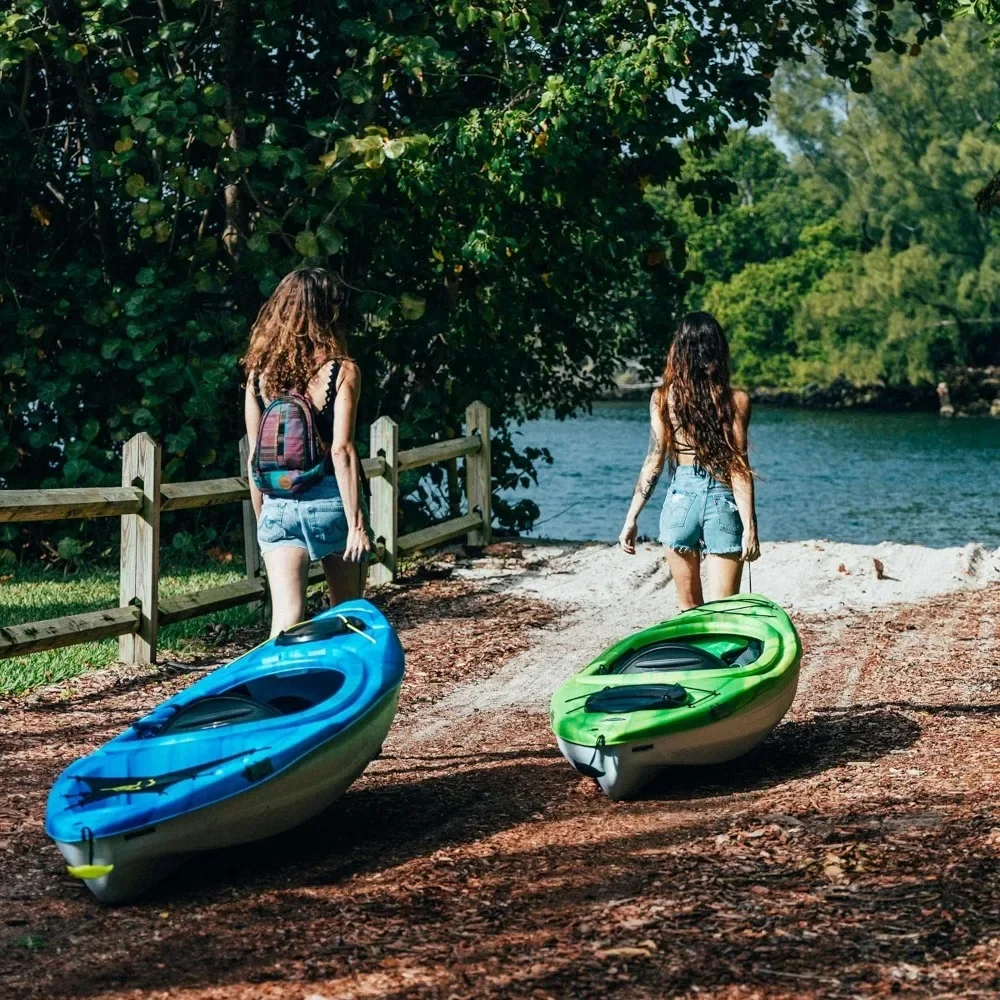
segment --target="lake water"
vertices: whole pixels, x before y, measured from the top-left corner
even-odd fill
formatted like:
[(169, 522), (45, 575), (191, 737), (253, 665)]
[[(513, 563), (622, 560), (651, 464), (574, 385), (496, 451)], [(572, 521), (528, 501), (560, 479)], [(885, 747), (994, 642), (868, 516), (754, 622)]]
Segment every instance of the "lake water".
[[(759, 477), (756, 487), (761, 540), (794, 540), (818, 538), (857, 543), (876, 543), (884, 540), (941, 547), (979, 541), (992, 547), (1000, 545), (1000, 422), (991, 418), (945, 420), (934, 414), (810, 411), (757, 406), (751, 424), (751, 459)], [(559, 539), (616, 540), (648, 442), (648, 406), (644, 403), (603, 403), (595, 405), (593, 414), (564, 421), (543, 419), (526, 423), (515, 431), (519, 444), (549, 447), (555, 463), (539, 467), (538, 484), (525, 491), (542, 511), (533, 535)], [(640, 517), (640, 534), (656, 537), (665, 488), (662, 481)]]

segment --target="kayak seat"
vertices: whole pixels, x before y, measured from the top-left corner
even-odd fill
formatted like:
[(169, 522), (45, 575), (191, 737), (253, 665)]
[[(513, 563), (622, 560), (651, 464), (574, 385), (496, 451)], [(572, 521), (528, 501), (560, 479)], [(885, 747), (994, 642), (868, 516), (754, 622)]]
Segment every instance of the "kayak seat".
[(763, 645), (759, 640), (751, 639), (743, 650), (737, 649), (722, 654), (722, 659), (731, 666), (737, 667), (746, 666), (756, 661), (760, 656), (763, 650)]
[(281, 715), (287, 715), (306, 710), (314, 704), (310, 699), (299, 695), (280, 695), (269, 700), (267, 704), (276, 709)]
[(728, 668), (745, 666), (756, 661), (762, 650), (762, 644), (756, 640), (749, 640), (746, 646), (728, 651), (720, 656), (703, 647), (681, 642), (664, 642), (651, 645), (625, 655), (606, 672), (618, 674), (633, 674), (654, 671), (685, 671), (707, 669), (723, 670)]
[(184, 706), (162, 726), (157, 735), (160, 736), (251, 722), (256, 722), (278, 717), (284, 713), (277, 708), (245, 697), (230, 695), (217, 695), (198, 699)]
[(676, 684), (630, 684), (606, 688), (589, 696), (584, 703), (584, 711), (615, 714), (639, 711), (655, 711), (680, 707), (688, 702), (688, 694), (685, 688)]
[(617, 674), (633, 674), (654, 671), (672, 671), (710, 669), (725, 669), (728, 665), (721, 657), (701, 647), (678, 642), (664, 642), (655, 644), (625, 655), (610, 671)]
[(343, 686), (346, 679), (344, 673), (332, 668), (311, 668), (306, 670), (298, 669), (262, 675), (222, 693), (229, 695), (241, 695), (259, 703), (274, 707), (284, 716), (307, 710), (333, 697)]

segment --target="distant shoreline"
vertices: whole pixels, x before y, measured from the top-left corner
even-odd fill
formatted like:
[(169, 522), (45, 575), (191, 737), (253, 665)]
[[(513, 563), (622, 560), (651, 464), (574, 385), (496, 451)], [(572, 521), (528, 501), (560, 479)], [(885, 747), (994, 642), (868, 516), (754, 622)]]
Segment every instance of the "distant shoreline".
[[(896, 411), (939, 412), (944, 416), (987, 416), (1000, 417), (1000, 366), (979, 368), (955, 367), (944, 371), (939, 385), (891, 386), (881, 382), (856, 386), (843, 376), (827, 384), (814, 383), (798, 388), (771, 386), (752, 387), (748, 391), (753, 403), (809, 409), (851, 409), (890, 412)], [(645, 401), (660, 382), (637, 380), (637, 368), (629, 366), (616, 377), (614, 386), (599, 395), (598, 401)]]

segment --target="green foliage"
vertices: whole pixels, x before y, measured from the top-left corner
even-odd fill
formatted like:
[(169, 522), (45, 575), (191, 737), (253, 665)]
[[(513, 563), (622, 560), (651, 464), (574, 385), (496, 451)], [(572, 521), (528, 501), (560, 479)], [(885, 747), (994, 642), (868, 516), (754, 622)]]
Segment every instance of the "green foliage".
[(833, 219), (819, 225), (807, 228), (797, 235), (798, 247), (786, 256), (759, 263), (748, 263), (729, 280), (714, 283), (705, 296), (704, 307), (715, 314), (728, 332), (739, 378), (751, 384), (785, 384), (791, 380), (790, 359), (798, 353), (794, 325), (802, 301), (821, 278), (839, 269), (850, 259), (852, 238), (840, 220)]
[[(829, 72), (866, 92), (871, 50), (900, 46), (885, 5), (709, 5), (698, 9), (627, 0), (552, 5), (546, 0), (441, 0), (429, 3), (345, 0), (306, 5), (288, 0), (109, 0), (68, 4), (15, 0), (0, 24), (0, 185), (3, 195), (5, 283), (0, 290), (0, 475), (7, 486), (67, 486), (113, 482), (120, 443), (141, 429), (163, 441), (166, 480), (233, 471), (240, 420), (237, 361), (256, 311), (284, 273), (302, 263), (335, 267), (351, 285), (352, 347), (364, 370), (362, 426), (382, 411), (399, 417), (404, 444), (458, 424), (467, 402), (481, 396), (504, 422), (552, 408), (562, 416), (589, 402), (622, 351), (660, 346), (687, 280), (688, 250), (675, 215), (689, 210), (679, 203), (658, 214), (643, 192), (679, 180), (684, 159), (708, 156), (733, 122), (761, 125), (777, 64), (815, 47)], [(694, 171), (675, 190), (701, 217), (730, 190), (725, 176)], [(497, 443), (498, 483), (532, 474), (502, 429)], [(940, 30), (935, 0), (914, 0), (924, 39)], [(534, 512), (526, 504), (498, 507), (505, 523), (523, 524)]]
[[(791, 253), (799, 247), (799, 234), (805, 228), (830, 218), (837, 210), (837, 202), (800, 174), (767, 136), (739, 130), (730, 133), (725, 145), (709, 163), (694, 161), (686, 164), (684, 181), (711, 173), (729, 180), (731, 200), (716, 206), (712, 214), (700, 218), (691, 202), (682, 202), (676, 218), (687, 238), (691, 266), (703, 275), (708, 284), (692, 288), (688, 294), (688, 306), (700, 308), (708, 287), (713, 283), (727, 280), (749, 264), (766, 262)], [(649, 199), (661, 212), (678, 203), (678, 184), (670, 189), (652, 194)]]
[(810, 63), (785, 69), (775, 96), (775, 122), (781, 142), (794, 153), (789, 161), (766, 136), (737, 133), (712, 166), (735, 179), (739, 199), (708, 220), (689, 219), (693, 266), (704, 272), (708, 283), (688, 295), (687, 305), (715, 310), (731, 333), (737, 377), (748, 384), (800, 384), (845, 376), (858, 383), (880, 380), (903, 385), (930, 381), (949, 364), (985, 364), (1000, 358), (1000, 256), (996, 222), (977, 210), (976, 193), (1000, 167), (1000, 142), (990, 125), (1000, 114), (1000, 56), (982, 46), (984, 32), (969, 21), (948, 25), (943, 39), (926, 44), (918, 56), (886, 52), (871, 63), (873, 91), (858, 96)]

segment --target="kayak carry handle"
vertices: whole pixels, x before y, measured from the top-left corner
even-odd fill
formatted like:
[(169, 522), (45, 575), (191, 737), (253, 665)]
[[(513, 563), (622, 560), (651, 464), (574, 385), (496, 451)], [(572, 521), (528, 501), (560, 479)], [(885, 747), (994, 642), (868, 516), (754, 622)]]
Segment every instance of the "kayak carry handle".
[(276, 646), (288, 646), (326, 640), (354, 632), (363, 634), (368, 639), (372, 638), (365, 634), (366, 624), (363, 619), (353, 616), (347, 617), (339, 615), (334, 617), (315, 619), (281, 632), (274, 640)]
[(67, 866), (67, 870), (70, 875), (78, 879), (87, 880), (99, 878), (109, 874), (114, 868), (114, 864), (104, 865), (96, 865), (91, 864), (87, 865)]

